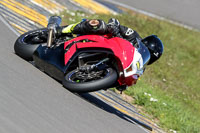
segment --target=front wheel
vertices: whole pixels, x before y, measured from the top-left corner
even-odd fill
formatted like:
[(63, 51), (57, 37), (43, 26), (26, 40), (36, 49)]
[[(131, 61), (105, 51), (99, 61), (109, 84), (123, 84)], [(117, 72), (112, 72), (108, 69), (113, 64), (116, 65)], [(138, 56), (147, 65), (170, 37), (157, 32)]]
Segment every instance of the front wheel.
[(28, 61), (31, 61), (33, 59), (32, 56), (34, 52), (38, 47), (40, 45), (45, 43), (46, 45), (47, 39), (47, 28), (41, 28), (43, 29), (39, 29), (27, 32), (21, 35), (16, 41), (14, 47), (15, 53), (24, 59)]
[(114, 69), (110, 68), (106, 68), (102, 70), (96, 70), (89, 72), (83, 72), (78, 69), (72, 71), (67, 74), (64, 78), (63, 83), (64, 87), (73, 92), (89, 92), (96, 91), (102, 89), (106, 89), (110, 87), (116, 82), (117, 78), (117, 73)]

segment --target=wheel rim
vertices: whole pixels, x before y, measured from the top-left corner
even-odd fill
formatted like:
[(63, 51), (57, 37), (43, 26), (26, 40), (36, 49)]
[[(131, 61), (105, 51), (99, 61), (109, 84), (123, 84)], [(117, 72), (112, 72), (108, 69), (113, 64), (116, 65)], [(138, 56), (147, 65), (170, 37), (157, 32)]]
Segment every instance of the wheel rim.
[(76, 70), (71, 73), (68, 78), (69, 81), (72, 82), (79, 83), (90, 82), (94, 80), (97, 80), (102, 79), (108, 76), (109, 72), (109, 70), (107, 69), (103, 70), (96, 71), (98, 70), (89, 72), (83, 72), (79, 70)]
[(32, 45), (36, 45), (42, 43), (46, 43), (47, 41), (47, 39), (43, 36), (48, 33), (47, 32), (46, 30), (39, 30), (41, 31), (36, 31), (26, 35), (26, 37), (25, 35), (23, 39), (22, 39), (25, 44), (30, 45), (31, 44)]

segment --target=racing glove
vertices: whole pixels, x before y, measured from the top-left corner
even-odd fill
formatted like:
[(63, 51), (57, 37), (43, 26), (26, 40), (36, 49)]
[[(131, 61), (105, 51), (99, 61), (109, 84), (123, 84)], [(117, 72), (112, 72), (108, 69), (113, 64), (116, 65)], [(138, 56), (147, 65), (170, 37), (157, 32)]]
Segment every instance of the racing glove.
[(112, 34), (114, 36), (119, 36), (120, 34), (120, 27), (119, 29), (120, 24), (118, 20), (114, 18), (112, 18), (108, 21), (107, 28), (108, 32)]

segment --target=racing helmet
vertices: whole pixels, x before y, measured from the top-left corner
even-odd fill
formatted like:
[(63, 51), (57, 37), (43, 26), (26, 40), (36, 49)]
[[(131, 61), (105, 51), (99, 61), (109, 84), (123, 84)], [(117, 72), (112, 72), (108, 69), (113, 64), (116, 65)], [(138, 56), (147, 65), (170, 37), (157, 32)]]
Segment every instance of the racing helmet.
[(157, 60), (159, 59), (163, 52), (164, 47), (163, 44), (159, 38), (155, 35), (151, 35), (149, 36), (148, 36), (143, 39), (142, 40), (142, 41), (149, 50), (151, 55), (151, 57), (148, 63), (148, 65), (152, 64), (153, 63)]

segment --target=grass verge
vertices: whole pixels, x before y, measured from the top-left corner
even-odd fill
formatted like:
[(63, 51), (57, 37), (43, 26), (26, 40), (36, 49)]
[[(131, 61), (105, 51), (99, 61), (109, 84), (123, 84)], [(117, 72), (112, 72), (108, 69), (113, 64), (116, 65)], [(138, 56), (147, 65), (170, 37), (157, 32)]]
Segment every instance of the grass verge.
[(192, 133), (196, 133), (200, 132), (200, 83), (199, 85), (200, 77), (200, 33), (195, 31), (188, 30), (173, 24), (164, 21), (160, 21), (146, 16), (130, 12), (120, 15), (112, 16), (114, 15), (109, 15), (97, 14), (93, 15), (78, 11), (76, 12), (66, 11), (59, 15), (63, 18), (63, 25), (68, 24), (75, 23), (79, 21), (83, 18), (91, 19), (90, 18), (102, 19), (107, 22), (109, 18), (113, 17), (119, 19), (121, 24), (132, 28), (137, 31), (143, 37), (153, 34), (157, 35), (163, 41), (164, 45), (164, 53), (160, 60), (152, 65), (148, 66), (141, 80), (134, 86), (128, 88), (124, 93), (131, 96), (135, 99), (133, 103), (142, 106), (142, 111), (153, 119), (158, 121), (161, 127), (165, 128), (168, 131), (174, 131)]

